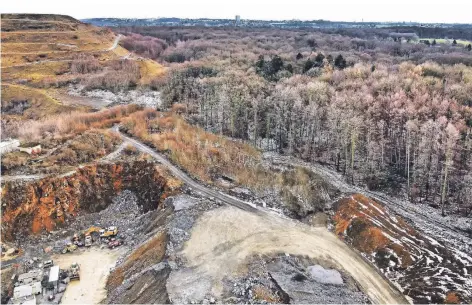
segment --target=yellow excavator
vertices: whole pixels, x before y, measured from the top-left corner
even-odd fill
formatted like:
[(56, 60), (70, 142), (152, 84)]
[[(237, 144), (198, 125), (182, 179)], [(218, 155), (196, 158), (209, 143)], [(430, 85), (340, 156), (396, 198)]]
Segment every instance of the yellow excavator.
[(91, 227), (87, 229), (84, 233), (85, 236), (91, 236), (92, 240), (95, 241), (99, 239), (101, 234), (101, 231), (104, 230), (100, 227), (95, 226), (91, 226)]
[(99, 239), (97, 238), (106, 238), (115, 237), (118, 233), (118, 228), (115, 226), (111, 226), (104, 229), (100, 227), (94, 226), (92, 226), (84, 232), (85, 237), (86, 236), (90, 235), (94, 241)]
[(69, 242), (69, 244), (68, 242), (64, 248), (63, 247), (62, 253), (65, 254), (69, 252), (72, 252), (76, 250), (77, 249), (77, 245), (73, 244)]

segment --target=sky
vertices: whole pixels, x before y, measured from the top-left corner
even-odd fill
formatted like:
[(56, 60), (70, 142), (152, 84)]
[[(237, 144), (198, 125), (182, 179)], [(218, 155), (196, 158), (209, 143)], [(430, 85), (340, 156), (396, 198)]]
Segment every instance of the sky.
[(130, 0), (126, 1), (96, 0), (3, 0), (0, 9), (0, 13), (41, 13), (64, 14), (80, 19), (97, 17), (138, 18), (174, 17), (187, 18), (228, 18), (233, 19), (236, 15), (240, 15), (242, 19), (284, 20), (292, 19), (307, 20), (322, 19), (336, 21), (403, 21), (455, 23), (472, 23), (472, 0), (336, 0), (202, 0)]

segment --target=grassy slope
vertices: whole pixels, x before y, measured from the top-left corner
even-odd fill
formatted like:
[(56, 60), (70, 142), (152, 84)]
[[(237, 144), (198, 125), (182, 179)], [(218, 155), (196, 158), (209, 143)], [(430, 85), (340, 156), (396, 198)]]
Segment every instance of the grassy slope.
[[(2, 107), (2, 111), (12, 103), (16, 101), (28, 101), (31, 106), (24, 111), (22, 117), (30, 119), (40, 119), (52, 115), (74, 110), (74, 108), (62, 105), (60, 102), (49, 96), (46, 90), (30, 88), (25, 86), (12, 84), (4, 84), (1, 85)], [(21, 116), (12, 114), (13, 117)]]

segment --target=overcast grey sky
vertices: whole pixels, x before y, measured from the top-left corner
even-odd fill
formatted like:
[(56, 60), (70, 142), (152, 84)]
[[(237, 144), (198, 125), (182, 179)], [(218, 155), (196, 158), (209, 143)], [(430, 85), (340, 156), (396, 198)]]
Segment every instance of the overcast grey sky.
[(472, 23), (472, 0), (449, 0), (445, 1), (431, 0), (291, 0), (166, 0), (130, 0), (126, 1), (96, 0), (76, 0), (72, 1), (60, 0), (3, 0), (0, 9), (2, 13), (44, 13), (65, 14), (79, 19), (95, 17), (140, 18), (170, 17), (193, 18), (233, 18), (238, 14), (244, 19), (297, 19), (306, 20), (321, 19), (339, 21), (408, 21), (458, 23)]

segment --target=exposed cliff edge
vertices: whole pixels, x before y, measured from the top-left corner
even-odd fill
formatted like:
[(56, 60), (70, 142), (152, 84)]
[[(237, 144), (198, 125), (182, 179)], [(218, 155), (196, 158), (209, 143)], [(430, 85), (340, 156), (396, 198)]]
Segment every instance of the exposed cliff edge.
[(80, 212), (97, 212), (104, 209), (112, 202), (112, 198), (119, 192), (127, 189), (132, 191), (136, 194), (141, 210), (146, 212), (157, 208), (159, 204), (167, 195), (167, 181), (156, 168), (154, 163), (143, 161), (137, 161), (131, 163), (97, 164), (86, 166), (77, 170), (74, 174), (63, 177), (48, 177), (37, 181), (24, 183), (18, 182), (6, 183), (2, 189), (2, 239), (13, 240), (24, 235), (35, 234), (45, 231), (56, 230), (72, 219)]

